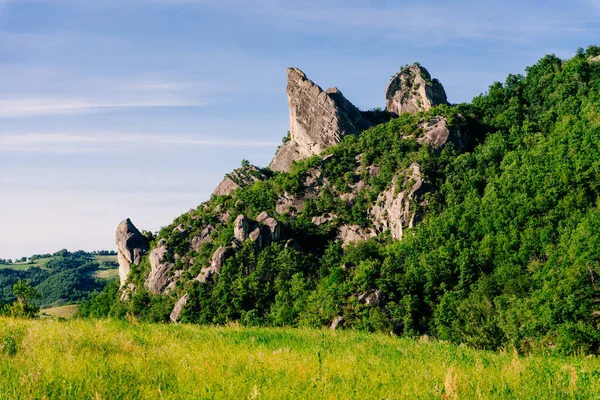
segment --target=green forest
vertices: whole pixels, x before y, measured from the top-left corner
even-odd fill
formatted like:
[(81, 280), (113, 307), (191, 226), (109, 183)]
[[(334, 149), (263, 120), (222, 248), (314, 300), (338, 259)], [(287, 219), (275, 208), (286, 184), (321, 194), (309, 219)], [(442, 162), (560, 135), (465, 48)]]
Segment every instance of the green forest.
[[(386, 332), (405, 337), (425, 335), (486, 350), (510, 346), (525, 354), (539, 349), (570, 353), (598, 353), (600, 349), (600, 197), (600, 63), (589, 60), (600, 55), (600, 48), (591, 46), (568, 61), (549, 54), (521, 75), (509, 75), (504, 83), (496, 82), (469, 104), (444, 105), (416, 115), (404, 114), (356, 136), (347, 136), (340, 144), (295, 165), (290, 173), (262, 172), (270, 178), (239, 189), (231, 195), (215, 197), (162, 229), (152, 243), (163, 238), (174, 253), (191, 257), (172, 257), (177, 269), (185, 270), (174, 292), (168, 295), (152, 295), (143, 288), (150, 267), (147, 257), (128, 279), (139, 288), (128, 302), (120, 301), (116, 283), (81, 306), (82, 316), (131, 316), (150, 321), (166, 321), (178, 297), (188, 292), (189, 298), (182, 315), (182, 322), (220, 325), (234, 320), (248, 326), (327, 326), (337, 317), (343, 317), (345, 329)], [(433, 188), (420, 206), (423, 220), (396, 242), (387, 233), (343, 248), (335, 238), (335, 225), (354, 224), (367, 228), (371, 225), (367, 212), (395, 175), (417, 161), (428, 184)], [(316, 167), (336, 190), (323, 190), (296, 215), (284, 214), (277, 217), (298, 247), (276, 242), (261, 249), (248, 240), (227, 259), (219, 276), (204, 284), (193, 280), (218, 246), (231, 242), (234, 218), (241, 213), (253, 219), (263, 210), (275, 215), (276, 199), (283, 193), (301, 194), (306, 177)], [(468, 124), (471, 139), (467, 150), (459, 154), (451, 145), (437, 151), (417, 143), (420, 120), (441, 115), (452, 124), (464, 117)], [(217, 227), (212, 242), (203, 244), (197, 253), (189, 249), (189, 238), (173, 228), (182, 224), (197, 233), (209, 223)], [(339, 197), (360, 179), (367, 184), (352, 202), (344, 201)], [(357, 156), (362, 166), (380, 166), (380, 175), (356, 174)], [(319, 226), (311, 222), (312, 216), (335, 214), (335, 222)], [(377, 307), (360, 300), (376, 291), (381, 295)], [(225, 224), (216, 217), (226, 209), (232, 216)], [(182, 263), (194, 259), (190, 267)]]
[(37, 306), (47, 307), (73, 303), (89, 298), (93, 292), (101, 291), (110, 280), (101, 278), (94, 275), (99, 271), (114, 269), (118, 267), (114, 251), (88, 252), (82, 251), (70, 252), (66, 250), (61, 250), (53, 254), (36, 255), (19, 259), (17, 263), (10, 263), (0, 264), (0, 304), (13, 302), (17, 297), (13, 292), (13, 286), (20, 281), (26, 282), (37, 291), (38, 295), (34, 302)]

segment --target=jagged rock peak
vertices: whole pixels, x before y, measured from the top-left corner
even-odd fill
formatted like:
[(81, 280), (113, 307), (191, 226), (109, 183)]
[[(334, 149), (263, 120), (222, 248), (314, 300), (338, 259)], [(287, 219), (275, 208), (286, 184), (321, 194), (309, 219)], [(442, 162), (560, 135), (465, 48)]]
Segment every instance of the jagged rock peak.
[(428, 71), (423, 67), (417, 64), (413, 64), (401, 69), (390, 81), (386, 89), (386, 111), (398, 115), (406, 112), (415, 113), (428, 110), (432, 107), (441, 104), (448, 104), (446, 94), (444, 89), (440, 82), (435, 79), (432, 80)]
[(343, 136), (350, 134), (357, 135), (372, 125), (366, 120), (358, 109), (344, 97), (340, 90), (336, 88), (331, 88), (324, 91), (312, 81), (298, 68), (287, 68), (287, 91), (290, 114), (290, 139), (279, 148), (270, 166), (271, 170), (278, 171), (289, 171), (293, 162), (320, 153), (327, 148), (340, 142)]
[(128, 217), (118, 225), (116, 229), (116, 244), (118, 252), (119, 272), (121, 288), (125, 283), (130, 271), (130, 265), (132, 264), (139, 265), (144, 255), (149, 249), (149, 245), (147, 240), (134, 225)]

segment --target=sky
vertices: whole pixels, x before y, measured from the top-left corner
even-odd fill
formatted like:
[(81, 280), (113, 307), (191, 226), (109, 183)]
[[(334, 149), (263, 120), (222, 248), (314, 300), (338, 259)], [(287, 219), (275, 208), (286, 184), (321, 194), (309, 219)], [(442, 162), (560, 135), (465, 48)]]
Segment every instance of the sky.
[(451, 103), (467, 102), (510, 73), (524, 73), (525, 68), (550, 52), (567, 59), (579, 48), (600, 43), (600, 0), (441, 1), (333, 0), (0, 0), (0, 258), (13, 258), (54, 252), (60, 249), (85, 250), (113, 249), (116, 224), (129, 216), (139, 229), (157, 231), (181, 214), (207, 200), (224, 175), (246, 159), (259, 166), (267, 166), (289, 128), (284, 69), (295, 65), (323, 88), (336, 86), (361, 110), (385, 106), (384, 90), (389, 80), (403, 65), (418, 61), (443, 83)]

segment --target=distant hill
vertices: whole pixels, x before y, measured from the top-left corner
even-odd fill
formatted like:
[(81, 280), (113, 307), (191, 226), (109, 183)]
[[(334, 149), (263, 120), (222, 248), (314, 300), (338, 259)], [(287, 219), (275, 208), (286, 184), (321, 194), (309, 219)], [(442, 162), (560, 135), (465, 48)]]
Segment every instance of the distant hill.
[(41, 297), (36, 303), (43, 308), (67, 304), (89, 298), (93, 292), (102, 290), (106, 284), (117, 279), (118, 275), (118, 265), (116, 252), (107, 250), (90, 252), (61, 250), (53, 254), (34, 255), (30, 257), (24, 257), (16, 261), (0, 260), (0, 302), (8, 303), (14, 300), (12, 289), (13, 285), (19, 280), (29, 281), (40, 293)]

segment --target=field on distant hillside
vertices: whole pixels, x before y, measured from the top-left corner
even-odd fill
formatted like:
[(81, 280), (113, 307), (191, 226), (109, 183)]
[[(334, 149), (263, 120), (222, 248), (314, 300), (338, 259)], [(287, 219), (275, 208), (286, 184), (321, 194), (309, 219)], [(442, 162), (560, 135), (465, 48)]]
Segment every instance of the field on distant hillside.
[(348, 331), (340, 331), (276, 328), (207, 327), (188, 325), (157, 325), (104, 320), (95, 321), (77, 320), (64, 321), (46, 320), (29, 321), (0, 318), (0, 399), (30, 398), (127, 399), (236, 398), (436, 398), (440, 399), (505, 398), (594, 398), (600, 391), (600, 362), (597, 358), (542, 356), (519, 357), (511, 351), (498, 353), (474, 350), (449, 344)]
[[(32, 261), (20, 262), (13, 262), (12, 264), (8, 264), (0, 263), (0, 269), (4, 268), (16, 270), (27, 270), (31, 268), (36, 267), (43, 269), (47, 269), (47, 265), (50, 261), (59, 259), (59, 256), (54, 256), (40, 258)], [(117, 263), (117, 255), (95, 255), (91, 258), (96, 262), (103, 268), (106, 262), (111, 263)], [(107, 270), (113, 270), (118, 271), (118, 268), (107, 268)]]
[(39, 312), (42, 317), (46, 316), (64, 318), (72, 318), (77, 312), (78, 306), (74, 304), (73, 305), (69, 305), (58, 307), (43, 309)]

